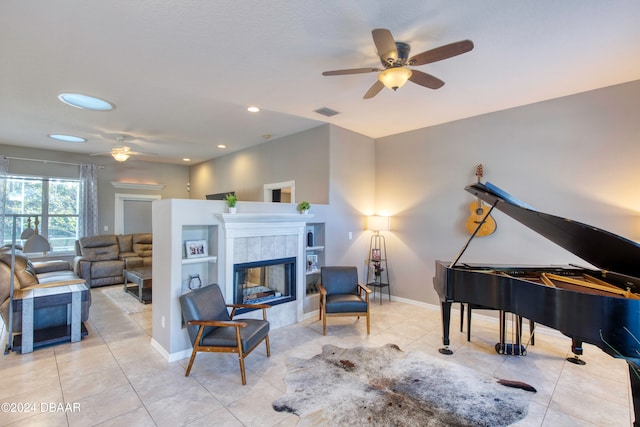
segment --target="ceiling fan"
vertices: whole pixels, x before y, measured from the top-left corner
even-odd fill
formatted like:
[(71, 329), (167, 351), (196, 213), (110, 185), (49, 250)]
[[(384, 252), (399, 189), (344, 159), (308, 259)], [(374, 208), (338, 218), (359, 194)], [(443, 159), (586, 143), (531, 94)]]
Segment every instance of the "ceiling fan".
[[(100, 153), (91, 154), (91, 156), (104, 155), (110, 154), (116, 161), (120, 162), (124, 162), (129, 159), (130, 156), (135, 155), (157, 155), (154, 153), (149, 153), (133, 151), (130, 146), (122, 145), (118, 145), (120, 146), (112, 147), (111, 151)], [(119, 136), (115, 139), (121, 144), (125, 141), (125, 137)]]
[(419, 66), (439, 61), (471, 51), (474, 46), (472, 41), (465, 40), (438, 47), (409, 57), (410, 44), (395, 41), (390, 31), (386, 29), (373, 29), (372, 34), (374, 43), (383, 68), (361, 68), (327, 71), (323, 72), (323, 76), (329, 76), (379, 72), (378, 79), (365, 94), (363, 98), (368, 99), (374, 97), (385, 87), (396, 90), (404, 85), (407, 80), (430, 89), (438, 89), (444, 85), (443, 81), (429, 74), (416, 70), (409, 69), (408, 66)]

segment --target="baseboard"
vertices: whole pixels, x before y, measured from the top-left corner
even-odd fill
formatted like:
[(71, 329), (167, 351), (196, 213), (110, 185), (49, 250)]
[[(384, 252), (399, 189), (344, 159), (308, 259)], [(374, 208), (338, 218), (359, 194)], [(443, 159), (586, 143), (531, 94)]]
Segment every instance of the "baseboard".
[(191, 353), (192, 353), (192, 349), (186, 349), (182, 351), (178, 352), (172, 353), (167, 352), (159, 343), (152, 338), (151, 341), (151, 346), (163, 356), (169, 363), (177, 361), (186, 358), (190, 357)]

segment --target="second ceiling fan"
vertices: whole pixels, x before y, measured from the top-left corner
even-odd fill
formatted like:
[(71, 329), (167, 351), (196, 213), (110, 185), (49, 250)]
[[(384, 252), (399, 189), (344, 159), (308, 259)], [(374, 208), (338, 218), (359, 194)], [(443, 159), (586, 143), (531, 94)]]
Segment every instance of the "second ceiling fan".
[(329, 76), (379, 72), (378, 79), (364, 95), (364, 99), (372, 98), (380, 92), (385, 86), (391, 89), (396, 90), (409, 80), (419, 85), (432, 89), (438, 89), (444, 85), (443, 81), (431, 75), (418, 70), (409, 69), (408, 66), (420, 66), (453, 57), (471, 51), (474, 46), (472, 41), (465, 40), (438, 47), (409, 57), (410, 44), (395, 41), (390, 31), (386, 29), (373, 29), (372, 36), (383, 68), (362, 68), (327, 71), (323, 72), (323, 76)]

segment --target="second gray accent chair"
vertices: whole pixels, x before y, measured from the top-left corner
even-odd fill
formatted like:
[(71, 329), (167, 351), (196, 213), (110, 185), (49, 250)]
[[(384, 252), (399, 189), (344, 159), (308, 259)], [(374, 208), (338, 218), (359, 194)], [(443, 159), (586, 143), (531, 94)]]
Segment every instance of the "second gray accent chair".
[(319, 285), (320, 295), (320, 308), (319, 312), (320, 318), (323, 322), (323, 335), (326, 335), (326, 327), (327, 317), (340, 316), (366, 316), (367, 334), (370, 334), (370, 325), (369, 294), (373, 291), (358, 282), (358, 277), (357, 268), (353, 266), (327, 266), (321, 268), (321, 284)]

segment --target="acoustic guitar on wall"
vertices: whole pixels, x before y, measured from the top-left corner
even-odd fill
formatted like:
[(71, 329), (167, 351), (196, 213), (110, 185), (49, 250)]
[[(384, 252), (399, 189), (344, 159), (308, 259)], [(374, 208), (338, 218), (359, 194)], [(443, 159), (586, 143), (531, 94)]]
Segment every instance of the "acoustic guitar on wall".
[[(481, 237), (490, 235), (495, 232), (497, 226), (495, 221), (484, 206), (482, 201), (479, 197), (476, 201), (472, 202), (469, 207), (471, 213), (465, 224), (467, 231), (472, 235), (476, 229), (480, 225), (476, 235)], [(483, 175), (483, 167), (480, 163), (476, 168), (476, 174), (477, 180), (479, 183)]]

